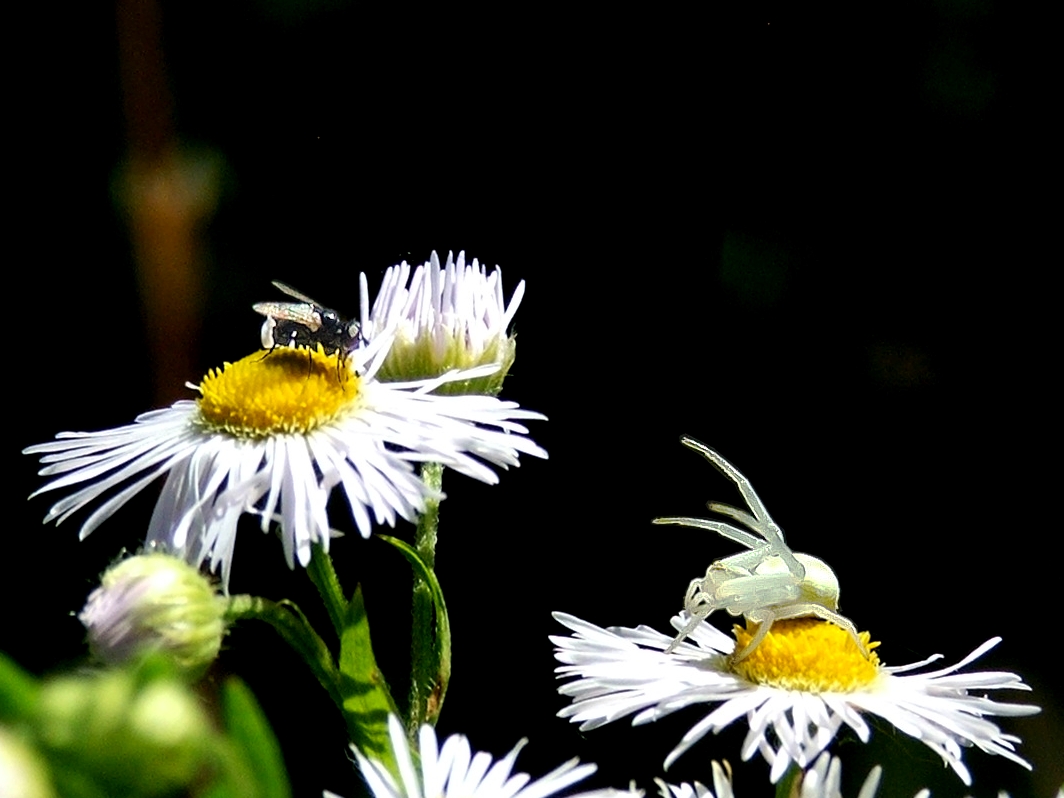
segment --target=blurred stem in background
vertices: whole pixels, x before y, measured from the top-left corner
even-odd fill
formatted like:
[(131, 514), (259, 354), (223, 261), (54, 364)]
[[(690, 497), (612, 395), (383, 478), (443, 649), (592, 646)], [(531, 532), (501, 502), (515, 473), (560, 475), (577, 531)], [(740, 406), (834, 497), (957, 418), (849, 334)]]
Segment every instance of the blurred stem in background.
[(153, 370), (153, 395), (157, 406), (165, 406), (184, 395), (182, 380), (195, 375), (204, 304), (203, 247), (199, 237), (200, 226), (213, 212), (217, 202), (218, 159), (208, 154), (193, 154), (180, 147), (173, 128), (173, 100), (168, 84), (162, 48), (160, 8), (154, 0), (117, 0), (116, 7), (119, 59), (128, 153), (115, 179), (115, 194), (126, 215)]

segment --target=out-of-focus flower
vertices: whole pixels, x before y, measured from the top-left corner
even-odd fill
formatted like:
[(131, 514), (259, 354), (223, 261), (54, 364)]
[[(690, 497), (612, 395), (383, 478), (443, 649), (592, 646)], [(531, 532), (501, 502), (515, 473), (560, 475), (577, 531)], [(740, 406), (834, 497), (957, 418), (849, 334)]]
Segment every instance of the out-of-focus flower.
[(0, 796), (7, 798), (55, 798), (56, 794), (50, 778), (45, 760), (29, 745), (12, 730), (0, 725)]
[(45, 682), (41, 690), (36, 732), (41, 745), (51, 761), (61, 761), (71, 768), (89, 774), (105, 791), (99, 794), (139, 796), (172, 795), (176, 789), (190, 785), (210, 757), (215, 738), (212, 728), (195, 695), (179, 682), (168, 678), (143, 679), (143, 675), (120, 670), (111, 670), (88, 677), (62, 677)]

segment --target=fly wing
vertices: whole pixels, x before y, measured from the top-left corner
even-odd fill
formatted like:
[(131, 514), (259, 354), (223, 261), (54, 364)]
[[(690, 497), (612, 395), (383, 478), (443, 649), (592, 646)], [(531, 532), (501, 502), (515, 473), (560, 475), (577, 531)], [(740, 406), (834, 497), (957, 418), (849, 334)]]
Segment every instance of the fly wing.
[(320, 304), (311, 298), (282, 282), (278, 281), (272, 281), (272, 284), (278, 289), (284, 293), (303, 302), (307, 303), (314, 306), (322, 307)]
[(262, 315), (275, 319), (293, 322), (306, 326), (311, 332), (315, 332), (321, 327), (322, 319), (315, 304), (302, 303), (264, 302), (254, 304), (252, 309)]

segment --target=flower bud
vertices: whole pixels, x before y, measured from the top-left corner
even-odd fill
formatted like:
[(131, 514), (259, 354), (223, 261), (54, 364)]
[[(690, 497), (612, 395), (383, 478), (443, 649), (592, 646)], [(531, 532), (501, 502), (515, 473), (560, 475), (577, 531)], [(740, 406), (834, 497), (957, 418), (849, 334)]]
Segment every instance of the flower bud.
[(140, 674), (123, 670), (112, 670), (89, 676), (56, 678), (42, 687), (38, 728), (42, 747), (50, 753), (50, 759), (63, 765), (63, 777), (91, 779), (105, 794), (131, 796), (167, 795), (194, 782), (209, 756), (214, 732), (195, 695), (183, 683), (150, 668)]
[(12, 730), (0, 725), (0, 796), (7, 798), (55, 798), (56, 794), (49, 777), (47, 766), (43, 759)]
[(225, 629), (223, 618), (225, 605), (208, 579), (187, 563), (167, 554), (153, 553), (131, 557), (111, 567), (102, 577), (101, 586), (91, 593), (79, 618), (87, 628), (89, 644), (94, 656), (109, 664), (120, 664), (152, 652), (158, 652), (187, 674), (195, 675), (203, 671), (217, 657)]

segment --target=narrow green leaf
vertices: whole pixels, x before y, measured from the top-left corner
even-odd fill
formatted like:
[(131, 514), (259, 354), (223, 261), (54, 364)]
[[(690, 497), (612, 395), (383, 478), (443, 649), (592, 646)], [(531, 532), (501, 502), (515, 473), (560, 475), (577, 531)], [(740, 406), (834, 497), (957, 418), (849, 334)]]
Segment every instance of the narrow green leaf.
[(267, 720), (253, 694), (243, 682), (236, 678), (229, 678), (224, 685), (222, 693), (223, 711), (227, 733), (231, 742), (236, 749), (254, 784), (254, 791), (248, 790), (247, 795), (259, 798), (290, 798), (291, 793), (280, 747)]
[[(395, 547), (410, 563), (415, 573), (416, 581), (427, 590), (435, 617), (431, 646), (415, 646), (414, 651), (424, 651), (424, 660), (411, 662), (411, 714), (408, 725), (408, 732), (412, 739), (418, 727), (424, 723), (434, 724), (440, 713), (449, 682), (451, 670), (451, 636), (448, 615), (443, 593), (434, 571), (410, 545), (399, 539), (385, 535), (377, 536)], [(417, 602), (419, 592), (416, 586), (414, 596), (415, 602), (414, 613), (418, 612)]]
[(350, 739), (368, 758), (375, 759), (384, 764), (400, 784), (401, 781), (387, 731), (387, 718), (389, 714), (399, 714), (383, 675), (377, 666), (373, 652), (368, 621), (360, 586), (347, 606), (345, 623), (341, 636), (341, 648), (339, 662), (342, 708)]
[(11, 659), (0, 652), (0, 720), (10, 723), (28, 719), (36, 712), (40, 690), (37, 680), (30, 674), (23, 670)]
[(270, 624), (275, 630), (303, 659), (338, 707), (342, 700), (337, 687), (338, 676), (331, 652), (300, 609), (294, 602), (287, 600), (273, 602), (260, 597), (244, 595), (230, 596), (226, 617), (230, 624), (240, 620), (259, 620)]
[(331, 559), (319, 542), (312, 545), (312, 558), (306, 569), (306, 573), (318, 590), (337, 635), (341, 634), (347, 610), (347, 602)]

